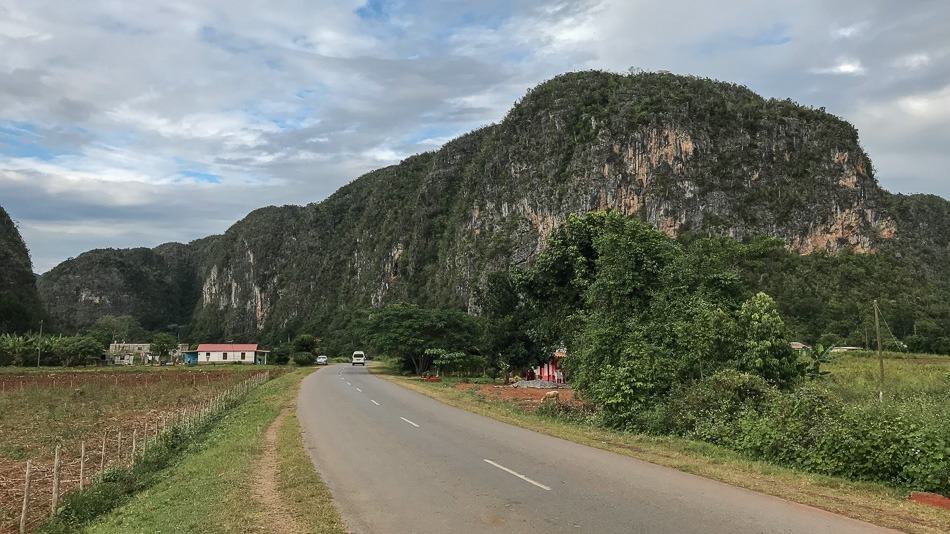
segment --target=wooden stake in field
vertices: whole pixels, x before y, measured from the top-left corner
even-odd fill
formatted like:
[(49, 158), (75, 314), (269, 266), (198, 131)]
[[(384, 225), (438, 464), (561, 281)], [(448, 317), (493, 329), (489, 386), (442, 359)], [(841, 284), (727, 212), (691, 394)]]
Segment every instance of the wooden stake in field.
[(26, 469), (24, 487), (24, 493), (21, 511), (19, 530), (20, 534), (25, 534), (26, 532), (27, 513), (30, 494), (31, 461), (29, 459), (26, 464)]
[(116, 456), (117, 460), (121, 463), (122, 457), (121, 453), (122, 439), (122, 434), (121, 430), (118, 432), (117, 441)]
[(100, 472), (104, 470), (105, 465), (106, 449), (106, 438), (105, 433), (102, 437), (101, 448), (101, 452), (99, 470)]
[(135, 428), (134, 430), (133, 428), (132, 447), (132, 457), (134, 458), (136, 454), (137, 446), (137, 428)]
[(79, 488), (81, 491), (84, 487), (85, 473), (85, 443), (83, 440), (81, 443), (80, 474), (79, 475)]
[(876, 298), (873, 303), (875, 322), (875, 326), (879, 364), (879, 401), (883, 403), (884, 364), (882, 346), (880, 334), (880, 323), (879, 318), (880, 312)]
[(60, 491), (60, 478), (61, 456), (61, 446), (57, 445), (55, 450), (53, 476), (53, 485), (51, 501), (51, 517), (55, 515), (58, 507), (58, 502)]

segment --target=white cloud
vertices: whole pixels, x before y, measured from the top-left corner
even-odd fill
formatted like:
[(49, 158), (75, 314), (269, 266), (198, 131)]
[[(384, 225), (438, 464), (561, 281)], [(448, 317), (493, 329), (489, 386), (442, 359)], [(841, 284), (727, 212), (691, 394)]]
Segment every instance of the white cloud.
[(926, 53), (916, 53), (903, 56), (897, 59), (894, 63), (895, 66), (907, 69), (918, 69), (930, 65), (932, 61), (930, 55)]
[[(419, 2), (387, 4), (386, 16), (362, 19), (356, 11), (364, 0), (249, 0), (236, 9), (232, 0), (114, 2), (110, 1), (0, 0), (0, 128), (21, 132), (16, 150), (0, 144), (0, 203), (25, 224), (24, 233), (41, 271), (90, 247), (152, 245), (171, 240), (185, 241), (220, 231), (259, 205), (316, 202), (363, 172), (445, 143), (451, 137), (498, 120), (529, 87), (564, 71), (595, 68), (625, 72), (629, 66), (694, 74), (742, 83), (768, 97), (790, 97), (855, 121), (883, 184), (901, 190), (927, 190), (950, 196), (947, 126), (950, 39), (942, 22), (950, 16), (950, 3), (934, 2), (906, 11), (885, 0), (697, 2), (629, 0)], [(84, 229), (85, 238), (60, 236), (65, 227)], [(200, 175), (220, 176), (220, 183), (202, 183)]]
[(819, 74), (848, 75), (862, 75), (866, 74), (866, 68), (861, 64), (860, 60), (850, 59), (842, 59), (836, 64), (830, 67), (812, 69), (812, 72)]
[(850, 39), (855, 37), (862, 33), (867, 26), (864, 22), (836, 28), (832, 32), (832, 37), (836, 39)]

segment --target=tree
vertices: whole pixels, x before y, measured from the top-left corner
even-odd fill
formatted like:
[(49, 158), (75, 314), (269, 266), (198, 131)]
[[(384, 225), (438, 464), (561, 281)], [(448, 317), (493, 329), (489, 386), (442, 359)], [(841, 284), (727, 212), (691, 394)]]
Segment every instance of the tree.
[(831, 351), (835, 347), (831, 345), (825, 346), (820, 344), (815, 347), (806, 348), (804, 351), (805, 356), (809, 358), (810, 361), (805, 373), (808, 378), (814, 380), (822, 378), (830, 374), (830, 371), (821, 371), (821, 365), (827, 363), (831, 363)]
[(295, 364), (299, 366), (307, 366), (311, 365), (315, 362), (316, 358), (311, 352), (297, 352), (292, 354), (292, 358)]
[(532, 332), (543, 346), (563, 342), (569, 352), (564, 364), (575, 388), (604, 410), (605, 417), (616, 425), (626, 425), (664, 401), (673, 389), (727, 368), (758, 375), (775, 384), (788, 386), (803, 373), (789, 347), (783, 321), (772, 299), (764, 293), (753, 295), (736, 267), (745, 261), (755, 261), (772, 248), (759, 242), (746, 245), (723, 239), (674, 240), (641, 221), (608, 212), (573, 217), (554, 234), (534, 265), (524, 273), (520, 287), (538, 322)]
[(84, 336), (75, 336), (63, 339), (62, 360), (62, 364), (65, 366), (86, 365), (93, 362), (99, 358), (103, 351), (103, 349), (97, 339), (90, 336), (86, 335)]
[(319, 339), (312, 335), (306, 334), (300, 334), (293, 341), (293, 352), (306, 352), (314, 354), (318, 351)]
[(510, 370), (522, 370), (540, 363), (544, 358), (545, 351), (530, 334), (532, 326), (532, 316), (519, 292), (514, 278), (510, 272), (498, 272), (487, 275), (485, 285), (476, 292), (476, 301), (480, 309), (482, 326), (480, 344), (487, 361), (492, 378), (496, 378), (499, 372), (504, 372), (507, 381)]
[(159, 362), (167, 361), (171, 352), (177, 349), (178, 345), (178, 341), (175, 336), (167, 333), (159, 333), (152, 337), (151, 348), (152, 354), (158, 358)]
[(739, 348), (736, 355), (736, 370), (756, 374), (779, 386), (788, 386), (803, 375), (804, 369), (797, 363), (797, 356), (791, 348), (788, 340), (785, 326), (773, 299), (761, 291), (742, 304), (737, 316), (737, 332)]
[(98, 319), (94, 325), (88, 329), (87, 334), (97, 340), (103, 348), (107, 348), (111, 343), (118, 341), (123, 342), (139, 342), (144, 340), (149, 336), (145, 330), (134, 317), (126, 315), (120, 316), (107, 315)]
[(367, 338), (370, 344), (376, 351), (395, 359), (404, 370), (411, 370), (420, 375), (429, 370), (434, 356), (430, 353), (426, 354), (426, 350), (435, 348), (450, 351), (474, 352), (478, 333), (478, 326), (474, 318), (458, 310), (424, 308), (408, 304), (392, 304), (372, 313), (368, 320)]

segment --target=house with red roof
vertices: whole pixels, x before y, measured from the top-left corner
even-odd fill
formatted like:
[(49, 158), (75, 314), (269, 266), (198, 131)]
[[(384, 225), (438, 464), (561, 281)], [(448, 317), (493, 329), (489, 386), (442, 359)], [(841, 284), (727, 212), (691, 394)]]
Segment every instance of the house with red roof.
[(198, 357), (196, 362), (199, 364), (234, 363), (259, 364), (266, 364), (268, 355), (270, 351), (260, 349), (258, 344), (199, 344), (196, 350)]

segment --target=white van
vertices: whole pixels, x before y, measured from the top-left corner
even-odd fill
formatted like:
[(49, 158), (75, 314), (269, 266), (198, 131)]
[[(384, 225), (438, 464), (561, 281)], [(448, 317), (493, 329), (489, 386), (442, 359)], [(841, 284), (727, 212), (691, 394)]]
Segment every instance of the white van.
[(351, 361), (351, 365), (355, 366), (356, 365), (361, 365), (365, 366), (366, 359), (364, 351), (356, 351), (352, 353)]

